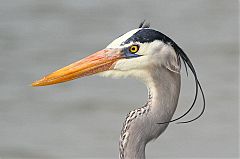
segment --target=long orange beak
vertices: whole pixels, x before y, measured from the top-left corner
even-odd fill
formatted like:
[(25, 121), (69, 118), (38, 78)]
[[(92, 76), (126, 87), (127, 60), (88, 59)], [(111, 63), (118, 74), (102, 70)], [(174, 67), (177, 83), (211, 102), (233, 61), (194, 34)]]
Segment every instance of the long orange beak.
[(113, 68), (115, 64), (119, 59), (123, 58), (123, 54), (122, 54), (120, 49), (105, 49), (100, 51), (99, 51), (81, 60), (71, 64), (52, 73), (44, 77), (43, 78), (32, 83), (32, 86), (43, 86), (55, 84), (64, 82), (68, 81), (85, 76), (93, 75), (94, 74), (105, 71), (113, 69)]

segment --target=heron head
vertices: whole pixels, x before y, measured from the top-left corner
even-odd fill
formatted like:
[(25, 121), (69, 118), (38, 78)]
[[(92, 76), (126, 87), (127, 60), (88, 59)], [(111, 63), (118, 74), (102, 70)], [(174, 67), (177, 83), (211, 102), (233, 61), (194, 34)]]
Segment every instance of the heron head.
[(115, 62), (112, 70), (108, 70), (100, 74), (107, 76), (119, 77), (134, 76), (142, 79), (145, 75), (143, 74), (150, 72), (151, 70), (155, 70), (159, 68), (164, 68), (175, 73), (180, 73), (180, 60), (174, 48), (175, 43), (169, 38), (165, 35), (158, 31), (150, 28), (139, 28), (130, 31), (116, 39), (105, 48), (120, 50), (124, 57)]
[(96, 74), (101, 74), (105, 76), (118, 77), (122, 77), (131, 76), (140, 78), (146, 76), (145, 74), (154, 69), (159, 68), (164, 68), (175, 73), (179, 73), (180, 69), (180, 61), (176, 52), (175, 51), (175, 43), (169, 38), (165, 35), (158, 31), (150, 28), (146, 26), (141, 25), (140, 28), (135, 29), (128, 32), (119, 37), (109, 44), (106, 48), (95, 53), (83, 59), (58, 70), (46, 76), (39, 80), (31, 84), (34, 86), (41, 86), (50, 85), (58, 83), (64, 82), (85, 76)]

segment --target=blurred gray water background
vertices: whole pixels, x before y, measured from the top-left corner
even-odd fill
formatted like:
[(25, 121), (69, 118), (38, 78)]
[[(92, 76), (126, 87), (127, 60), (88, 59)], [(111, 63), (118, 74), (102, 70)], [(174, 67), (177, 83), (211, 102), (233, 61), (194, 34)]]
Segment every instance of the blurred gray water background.
[[(171, 124), (165, 133), (156, 140), (147, 145), (146, 154), (148, 158), (238, 158), (238, 53), (238, 1), (230, 0), (171, 0), (156, 1), (150, 0), (128, 1), (94, 0), (90, 1), (84, 0), (50, 0), (46, 1), (34, 0), (0, 0), (0, 137), (0, 158), (44, 158), (48, 159), (71, 158), (118, 158), (118, 140), (122, 124), (126, 114), (131, 110), (144, 104), (147, 96), (147, 91), (142, 83), (133, 79), (124, 79), (114, 80), (95, 76), (89, 77), (58, 85), (40, 88), (31, 88), (30, 83), (46, 74), (103, 48), (114, 39), (120, 35), (132, 29), (136, 28), (143, 19), (151, 22), (151, 26), (172, 37), (184, 50), (188, 54), (195, 66), (206, 95), (207, 105), (206, 113), (198, 121), (184, 125)], [(182, 69), (182, 78), (183, 82), (179, 105), (175, 114), (175, 118), (186, 111), (193, 98), (194, 92), (194, 84), (191, 77), (187, 78), (184, 69)], [(190, 119), (198, 114), (201, 108), (201, 99), (198, 106), (186, 119)]]

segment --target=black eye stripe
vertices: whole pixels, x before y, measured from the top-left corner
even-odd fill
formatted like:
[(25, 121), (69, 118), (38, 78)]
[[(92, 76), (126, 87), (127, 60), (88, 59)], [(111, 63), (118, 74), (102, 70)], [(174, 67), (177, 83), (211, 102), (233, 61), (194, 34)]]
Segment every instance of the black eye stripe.
[(160, 32), (156, 30), (150, 29), (146, 29), (144, 28), (140, 30), (135, 33), (121, 44), (121, 45), (128, 44), (131, 42), (149, 43), (154, 42), (152, 41), (158, 40), (162, 41), (167, 44), (168, 43), (174, 43), (172, 39), (171, 39), (167, 36)]

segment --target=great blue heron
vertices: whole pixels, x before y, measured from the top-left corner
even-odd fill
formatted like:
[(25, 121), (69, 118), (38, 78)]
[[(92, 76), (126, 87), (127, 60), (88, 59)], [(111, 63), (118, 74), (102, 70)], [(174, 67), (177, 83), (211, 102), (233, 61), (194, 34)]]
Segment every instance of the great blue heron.
[[(197, 119), (201, 116), (205, 108), (205, 97), (194, 68), (189, 58), (177, 44), (167, 36), (156, 30), (149, 28), (149, 25), (144, 22), (140, 24), (139, 28), (132, 30), (117, 38), (104, 49), (93, 54), (83, 59), (56, 71), (33, 83), (32, 86), (42, 86), (55, 84), (94, 74), (98, 74), (109, 77), (126, 77), (130, 76), (139, 79), (144, 82), (148, 89), (148, 98), (147, 102), (144, 106), (129, 112), (126, 118), (121, 131), (119, 146), (120, 153), (119, 157), (122, 159), (145, 159), (145, 145), (151, 140), (155, 139), (165, 130), (169, 123), (180, 119), (186, 115), (193, 107), (197, 99), (199, 88), (203, 99), (203, 108), (200, 114), (194, 119), (179, 123), (187, 123)], [(177, 106), (180, 90), (181, 76), (180, 78), (181, 61), (182, 59), (187, 72), (187, 67), (189, 67), (195, 79), (195, 97), (191, 106), (186, 113), (175, 119), (171, 120)]]

